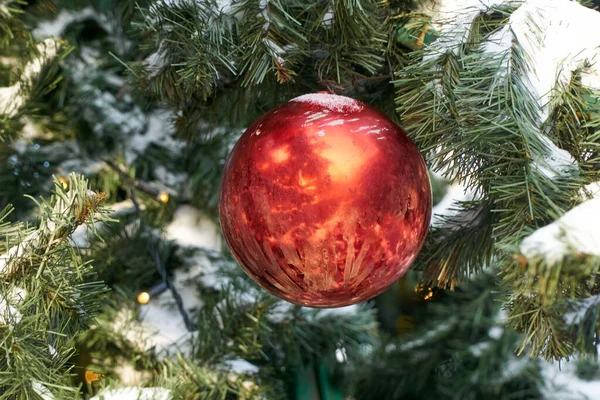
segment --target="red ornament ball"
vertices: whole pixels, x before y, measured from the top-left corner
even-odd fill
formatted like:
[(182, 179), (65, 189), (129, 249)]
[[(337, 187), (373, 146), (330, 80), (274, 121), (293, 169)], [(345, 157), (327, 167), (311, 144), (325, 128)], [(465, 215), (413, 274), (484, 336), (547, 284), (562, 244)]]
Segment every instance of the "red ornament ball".
[(427, 169), (421, 154), (402, 129), (382, 113), (363, 103), (347, 97), (320, 93), (300, 96), (266, 113), (247, 129), (236, 144), (225, 166), (220, 196), (220, 218), (226, 241), (236, 259), (248, 275), (267, 291), (289, 302), (310, 307), (340, 307), (367, 300), (381, 293), (406, 272), (424, 242), (430, 222), (432, 203), (431, 187)]

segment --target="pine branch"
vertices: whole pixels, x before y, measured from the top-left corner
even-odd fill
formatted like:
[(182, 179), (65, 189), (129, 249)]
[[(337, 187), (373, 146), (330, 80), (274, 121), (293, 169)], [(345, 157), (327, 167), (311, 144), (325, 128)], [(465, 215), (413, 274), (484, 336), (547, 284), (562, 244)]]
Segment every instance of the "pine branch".
[(103, 283), (94, 281), (94, 273), (89, 263), (84, 263), (78, 253), (69, 242), (69, 237), (78, 225), (84, 224), (93, 229), (94, 222), (105, 219), (106, 212), (100, 205), (103, 196), (89, 191), (83, 177), (72, 175), (70, 191), (65, 191), (61, 183), (56, 180), (54, 193), (50, 200), (36, 201), (41, 211), (39, 225), (29, 232), (4, 225), (1, 236), (7, 238), (9, 246), (1, 257), (2, 275), (0, 286), (0, 301), (4, 307), (0, 330), (3, 338), (0, 345), (0, 398), (31, 397), (43, 390), (58, 396), (77, 397), (78, 391), (69, 384), (70, 367), (69, 360), (73, 353), (74, 338), (85, 329), (100, 306), (98, 298), (105, 290)]

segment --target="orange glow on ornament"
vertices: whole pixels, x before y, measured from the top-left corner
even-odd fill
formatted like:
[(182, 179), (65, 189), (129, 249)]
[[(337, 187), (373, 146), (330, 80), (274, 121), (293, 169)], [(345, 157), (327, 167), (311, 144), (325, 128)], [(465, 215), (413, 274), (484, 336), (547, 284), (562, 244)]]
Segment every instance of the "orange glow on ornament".
[(431, 188), (426, 166), (418, 150), (402, 130), (383, 114), (360, 102), (346, 97), (327, 94), (311, 94), (294, 99), (260, 117), (242, 136), (234, 148), (225, 166), (220, 197), (220, 216), (225, 238), (234, 256), (248, 275), (269, 292), (292, 303), (314, 307), (339, 307), (367, 300), (382, 292), (407, 271), (425, 240), (431, 214)]

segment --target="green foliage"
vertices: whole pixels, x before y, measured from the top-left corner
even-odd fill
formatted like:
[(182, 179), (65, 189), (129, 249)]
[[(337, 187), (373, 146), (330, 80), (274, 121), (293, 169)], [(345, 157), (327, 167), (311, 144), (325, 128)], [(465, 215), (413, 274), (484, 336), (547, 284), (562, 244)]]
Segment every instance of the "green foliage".
[(600, 378), (600, 366), (597, 361), (589, 358), (585, 358), (585, 359), (578, 361), (576, 365), (576, 375), (581, 379), (590, 381), (596, 379)]
[[(541, 398), (539, 363), (512, 355), (514, 349), (548, 358), (566, 358), (578, 350), (595, 351), (599, 308), (596, 257), (570, 255), (558, 265), (513, 257), (522, 238), (583, 200), (578, 193), (583, 185), (598, 179), (599, 94), (581, 87), (578, 70), (568, 88), (553, 100), (551, 118), (542, 126), (536, 117), (536, 104), (522, 79), (525, 55), (516, 43), (507, 53), (490, 59), (479, 45), (504, 26), (513, 8), (494, 8), (479, 16), (465, 43), (423, 63), (429, 16), (406, 12), (417, 7), (416, 1), (334, 0), (235, 0), (225, 10), (221, 1), (41, 1), (34, 4), (5, 0), (9, 16), (0, 5), (0, 55), (12, 61), (0, 64), (0, 85), (16, 84), (28, 60), (34, 59), (36, 42), (29, 32), (40, 21), (75, 14), (90, 5), (85, 18), (74, 18), (60, 30), (62, 51), (25, 89), (28, 100), (16, 115), (0, 117), (0, 208), (13, 202), (20, 212), (0, 213), (0, 255), (23, 243), (39, 231), (34, 247), (27, 246), (15, 273), (0, 284), (0, 302), (14, 302), (20, 321), (0, 324), (0, 398), (35, 398), (32, 382), (39, 381), (61, 399), (81, 396), (73, 363), (105, 375), (102, 381), (80, 390), (87, 395), (119, 384), (118, 367), (131, 363), (145, 385), (172, 388), (175, 398), (285, 398), (297, 367), (325, 362), (356, 400), (388, 398), (418, 399)], [(379, 333), (374, 310), (364, 306), (349, 315), (289, 306), (256, 289), (228, 255), (183, 248), (162, 238), (162, 230), (180, 204), (192, 204), (216, 220), (220, 178), (226, 155), (242, 130), (261, 114), (293, 96), (323, 89), (367, 101), (404, 124), (433, 167), (450, 180), (465, 183), (479, 197), (456, 205), (458, 212), (433, 228), (416, 266), (425, 281), (458, 288), (419, 312), (423, 304), (402, 303), (402, 309), (414, 308), (415, 332), (393, 339)], [(126, 328), (139, 329), (139, 306), (132, 302), (137, 293), (173, 277), (175, 271), (193, 267), (205, 268), (193, 284), (203, 305), (191, 313), (197, 329), (191, 336), (190, 353), (173, 359), (132, 339)], [(36, 196), (50, 192), (49, 176), (75, 170), (90, 178), (92, 188), (104, 190), (108, 203), (133, 200), (136, 207), (118, 215), (120, 221), (96, 227), (104, 240), (92, 236), (78, 248), (67, 239), (77, 224), (94, 222), (79, 200), (92, 198), (80, 177), (60, 181), (54, 198), (36, 208), (24, 200), (24, 194)], [(578, 161), (578, 171), (551, 180), (533, 165), (549, 154), (540, 132)], [(231, 374), (225, 361), (246, 360), (259, 367), (257, 374)], [(502, 300), (508, 299), (509, 325), (524, 333), (523, 337), (497, 323)], [(173, 143), (166, 143), (160, 132), (174, 127)], [(498, 292), (495, 270), (501, 269), (504, 294)], [(157, 203), (157, 193), (165, 191), (170, 197), (167, 205)], [(100, 277), (114, 290), (100, 303), (104, 289)], [(221, 279), (219, 285), (209, 284), (212, 271)], [(23, 140), (33, 126), (37, 133), (29, 142)], [(70, 205), (65, 209), (50, 209), (50, 204)], [(437, 198), (443, 194), (443, 184), (435, 188)], [(29, 227), (8, 220), (32, 221)], [(157, 257), (167, 274), (157, 269)]]
[[(192, 111), (200, 105), (209, 121), (214, 116), (247, 126), (257, 115), (251, 108), (257, 108), (263, 112), (296, 95), (325, 88), (342, 92), (367, 93), (362, 87), (380, 74), (390, 77), (385, 62), (388, 57), (391, 65), (397, 65), (397, 57), (401, 50), (393, 47), (384, 52), (386, 39), (396, 27), (385, 19), (392, 10), (369, 0), (332, 0), (327, 2), (242, 0), (233, 2), (229, 9), (219, 10), (215, 1), (204, 0), (199, 2), (175, 2), (171, 4), (157, 3), (142, 12), (145, 16), (144, 23), (136, 25), (146, 38), (145, 46), (149, 55), (144, 62), (131, 63), (133, 79), (139, 86), (177, 109)], [(385, 98), (374, 96), (384, 104), (389, 102), (391, 96)], [(248, 111), (238, 111), (241, 106)]]
[(72, 175), (71, 180), (72, 184), (68, 193), (57, 180), (52, 198), (38, 202), (40, 217), (37, 227), (26, 230), (15, 225), (4, 224), (0, 234), (8, 245), (0, 264), (0, 301), (3, 305), (0, 327), (0, 399), (33, 398), (35, 385), (39, 384), (66, 396), (77, 397), (77, 391), (71, 387), (69, 377), (71, 367), (68, 362), (74, 351), (73, 337), (86, 329), (99, 307), (99, 295), (105, 292), (104, 284), (93, 280), (94, 272), (91, 265), (83, 261), (80, 255), (67, 240), (79, 224), (91, 226), (95, 222), (104, 218), (100, 203), (103, 195), (89, 193), (85, 179)]
[[(528, 347), (530, 354), (559, 359), (570, 355), (577, 350), (593, 351), (595, 318), (576, 334), (566, 332), (561, 317), (570, 303), (598, 293), (595, 287), (596, 262), (585, 256), (570, 257), (559, 265), (548, 265), (538, 260), (524, 260), (524, 267), (512, 259), (521, 241), (534, 230), (550, 223), (583, 200), (579, 192), (584, 185), (599, 178), (597, 160), (598, 95), (592, 91), (582, 88), (577, 70), (567, 90), (552, 99), (550, 118), (542, 124), (539, 115), (539, 106), (525, 81), (528, 56), (517, 42), (504, 52), (491, 55), (480, 45), (505, 26), (512, 8), (491, 8), (477, 17), (465, 41), (437, 55), (427, 48), (411, 54), (411, 64), (398, 72), (396, 105), (410, 133), (435, 170), (442, 171), (446, 178), (462, 182), (477, 195), (475, 201), (456, 204), (457, 213), (433, 229), (417, 263), (423, 270), (425, 279), (443, 287), (460, 285), (487, 265), (496, 264), (502, 266), (504, 287), (510, 295), (507, 308), (510, 312), (509, 324), (525, 334), (521, 349)], [(551, 176), (543, 170), (552, 146), (568, 151), (578, 163), (572, 170)]]
[(541, 376), (537, 361), (515, 357), (512, 352), (519, 336), (513, 331), (504, 329), (498, 311), (501, 294), (495, 291), (497, 280), (492, 274), (486, 273), (479, 276), (467, 285), (447, 294), (443, 301), (433, 303), (430, 307), (430, 319), (422, 323), (419, 328), (404, 337), (383, 339), (382, 344), (365, 352), (362, 358), (348, 365), (352, 370), (344, 383), (352, 388), (355, 398), (363, 400), (372, 399), (431, 399), (438, 398), (463, 400), (491, 398), (496, 399), (542, 399), (540, 391)]

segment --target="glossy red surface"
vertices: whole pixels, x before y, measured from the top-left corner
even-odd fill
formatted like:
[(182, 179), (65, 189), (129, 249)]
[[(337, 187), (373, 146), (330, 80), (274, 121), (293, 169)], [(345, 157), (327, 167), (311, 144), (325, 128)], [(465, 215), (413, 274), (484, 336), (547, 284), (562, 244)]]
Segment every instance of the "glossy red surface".
[(226, 164), (221, 188), (220, 209), (221, 224), (229, 247), (243, 269), (262, 287), (273, 294), (292, 303), (314, 307), (339, 307), (367, 300), (382, 292), (406, 272), (423, 244), (429, 225), (432, 203), (430, 182), (425, 164), (418, 150), (401, 129), (380, 112), (362, 103), (346, 97), (324, 94), (311, 94), (294, 99), (265, 114), (246, 130), (235, 146)]

